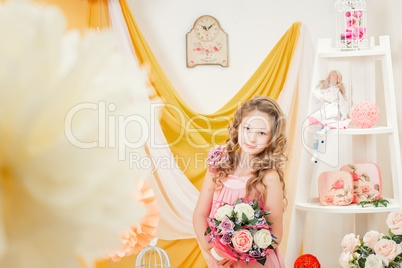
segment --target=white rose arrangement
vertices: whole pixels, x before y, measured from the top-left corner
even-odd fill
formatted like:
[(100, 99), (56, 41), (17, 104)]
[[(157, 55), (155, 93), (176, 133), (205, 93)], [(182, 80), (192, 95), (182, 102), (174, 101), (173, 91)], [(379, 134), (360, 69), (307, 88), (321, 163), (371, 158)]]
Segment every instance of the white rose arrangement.
[(343, 251), (339, 258), (339, 262), (343, 268), (350, 268), (354, 267), (361, 268), (398, 268), (402, 267), (402, 248), (401, 244), (402, 240), (402, 211), (395, 212), (391, 212), (388, 216), (386, 222), (389, 229), (389, 237), (375, 230), (371, 230), (364, 235), (363, 239), (359, 239), (359, 237), (352, 233), (345, 236), (342, 240), (341, 244)]

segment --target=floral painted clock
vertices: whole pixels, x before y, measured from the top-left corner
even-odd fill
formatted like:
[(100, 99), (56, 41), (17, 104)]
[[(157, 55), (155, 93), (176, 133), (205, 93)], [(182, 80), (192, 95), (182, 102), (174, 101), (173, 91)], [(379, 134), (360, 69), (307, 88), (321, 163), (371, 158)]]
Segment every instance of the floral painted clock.
[(228, 35), (220, 27), (219, 22), (213, 17), (205, 14), (196, 20), (192, 29), (186, 36), (187, 46), (187, 67), (190, 68), (199, 65), (220, 65), (223, 67), (228, 67)]

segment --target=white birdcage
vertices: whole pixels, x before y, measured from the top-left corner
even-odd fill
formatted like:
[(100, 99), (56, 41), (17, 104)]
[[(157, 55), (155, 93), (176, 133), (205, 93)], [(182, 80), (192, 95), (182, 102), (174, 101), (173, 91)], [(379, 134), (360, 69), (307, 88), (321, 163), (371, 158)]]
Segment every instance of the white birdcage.
[(139, 268), (148, 267), (153, 267), (170, 268), (170, 261), (168, 256), (166, 252), (162, 248), (156, 247), (157, 241), (157, 237), (150, 242), (150, 246), (144, 249), (137, 255), (135, 268)]
[(352, 49), (367, 48), (369, 40), (367, 33), (367, 21), (366, 4), (364, 0), (338, 0), (335, 2), (336, 20), (336, 47), (343, 49)]

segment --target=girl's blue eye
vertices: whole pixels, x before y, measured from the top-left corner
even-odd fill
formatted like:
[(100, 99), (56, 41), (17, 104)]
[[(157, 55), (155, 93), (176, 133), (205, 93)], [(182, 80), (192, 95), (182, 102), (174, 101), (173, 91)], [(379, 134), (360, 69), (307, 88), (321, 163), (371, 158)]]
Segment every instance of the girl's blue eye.
[(245, 127), (246, 131), (247, 130), (251, 129), (249, 127)]
[(266, 133), (264, 132), (259, 132), (260, 135), (266, 135)]

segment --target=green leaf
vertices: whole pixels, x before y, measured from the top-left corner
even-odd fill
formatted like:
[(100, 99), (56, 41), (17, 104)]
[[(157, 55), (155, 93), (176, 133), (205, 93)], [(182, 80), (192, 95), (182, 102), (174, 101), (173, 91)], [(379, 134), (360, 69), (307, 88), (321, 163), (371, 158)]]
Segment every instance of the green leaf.
[(249, 220), (248, 219), (245, 213), (243, 211), (242, 213), (242, 221), (246, 224), (247, 224)]
[(238, 224), (235, 224), (234, 231), (237, 231), (242, 229), (242, 226)]
[(254, 204), (253, 208), (254, 210), (258, 209), (258, 199)]
[(266, 256), (265, 258), (259, 259), (257, 259), (257, 262), (261, 264), (263, 266), (264, 266), (266, 261)]
[(240, 261), (240, 257), (237, 257), (237, 261), (239, 262)]
[(358, 264), (360, 268), (364, 268), (365, 267), (366, 259), (367, 258), (361, 258), (358, 260)]
[(336, 197), (341, 198), (345, 195), (340, 194), (337, 194)]
[(388, 232), (391, 238), (392, 238), (396, 235), (395, 234), (394, 235), (390, 229), (389, 228)]
[(241, 202), (241, 200), (239, 198), (235, 203), (235, 205), (242, 203)]
[(253, 219), (249, 221), (248, 226), (251, 226), (255, 225), (258, 221), (258, 219)]
[(366, 174), (364, 173), (360, 176), (363, 177), (365, 181), (369, 182), (370, 181), (370, 177)]
[(392, 240), (392, 238), (388, 236), (383, 236), (383, 239), (390, 240)]

